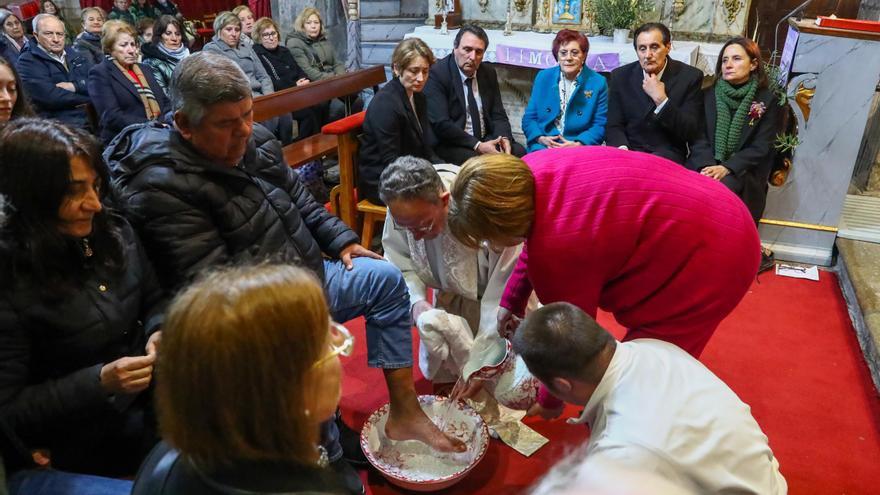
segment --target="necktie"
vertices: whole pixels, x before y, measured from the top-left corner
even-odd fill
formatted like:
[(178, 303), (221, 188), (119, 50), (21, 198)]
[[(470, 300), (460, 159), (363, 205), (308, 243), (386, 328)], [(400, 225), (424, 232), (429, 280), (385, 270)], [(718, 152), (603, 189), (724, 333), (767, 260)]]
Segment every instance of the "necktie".
[(467, 109), (471, 119), (473, 136), (478, 139), (482, 139), (482, 129), (478, 106), (474, 94), (474, 84), (473, 86), (474, 79), (472, 78), (466, 78), (465, 82), (468, 90), (467, 101)]

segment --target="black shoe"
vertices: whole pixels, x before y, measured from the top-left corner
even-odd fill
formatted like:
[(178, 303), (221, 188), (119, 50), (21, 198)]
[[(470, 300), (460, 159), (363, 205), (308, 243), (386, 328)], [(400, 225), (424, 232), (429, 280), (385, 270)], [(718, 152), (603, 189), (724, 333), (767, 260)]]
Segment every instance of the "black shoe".
[(761, 259), (761, 264), (760, 262), (758, 273), (761, 273), (774, 267), (775, 265), (775, 257), (772, 251), (768, 254), (762, 252)]
[(343, 458), (355, 467), (368, 467), (369, 463), (365, 455), (362, 450), (360, 443), (360, 435), (355, 431), (346, 425), (338, 414), (335, 421), (339, 431), (339, 442), (341, 445), (343, 453)]
[(329, 463), (329, 467), (336, 475), (336, 479), (341, 488), (353, 495), (361, 495), (365, 493), (365, 488), (361, 479), (357, 471), (343, 458)]

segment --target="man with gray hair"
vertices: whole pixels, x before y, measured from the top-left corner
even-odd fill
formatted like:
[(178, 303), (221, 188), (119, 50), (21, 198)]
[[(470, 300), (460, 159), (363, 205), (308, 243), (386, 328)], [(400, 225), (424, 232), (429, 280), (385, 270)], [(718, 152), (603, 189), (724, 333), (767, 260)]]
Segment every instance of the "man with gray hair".
[(431, 362), (436, 358), (423, 342), (421, 352), (422, 372), (436, 383), (455, 382), (462, 369), (473, 370), (479, 355), (503, 353), (506, 345), (496, 331), (497, 321), (496, 315), (503, 290), (521, 252), (521, 246), (514, 246), (497, 253), (486, 246), (476, 250), (465, 247), (450, 234), (446, 226), (451, 187), (458, 173), (459, 166), (447, 164), (434, 165), (427, 160), (411, 156), (403, 156), (391, 163), (380, 176), (379, 195), (389, 209), (383, 232), (384, 256), (401, 270), (410, 294), (409, 303), (413, 319), (423, 332), (419, 320), (421, 315), (435, 306), (427, 299), (427, 287), (435, 289), (434, 301), (437, 307), (466, 320), (472, 334), (464, 339), (475, 338), (469, 362), (451, 366), (448, 360), (441, 366)]
[(553, 303), (536, 310), (526, 317), (512, 338), (513, 349), (521, 355), (530, 370), (556, 397), (585, 408), (579, 418), (567, 420), (571, 424), (587, 423), (590, 427), (590, 439), (585, 456), (593, 462), (607, 462), (625, 468), (656, 474), (677, 486), (694, 486), (697, 493), (786, 494), (787, 486), (765, 436), (744, 402), (723, 382), (697, 360), (675, 345), (654, 339), (640, 339), (619, 343), (588, 314), (570, 303)]
[(65, 27), (63, 22), (52, 14), (38, 14), (33, 21), (33, 29), (37, 43), (31, 45), (29, 49), (21, 53), (17, 66), (25, 91), (40, 116), (61, 121), (76, 128), (88, 128), (88, 122), (84, 107), (90, 100), (87, 88), (88, 75), (91, 65), (80, 53), (65, 45)]
[[(266, 129), (253, 123), (253, 101), (249, 81), (237, 64), (222, 55), (200, 52), (181, 61), (173, 75), (170, 92), (175, 124), (173, 129), (154, 123), (125, 128), (111, 143), (103, 155), (112, 169), (114, 195), (143, 240), (163, 286), (176, 290), (210, 266), (271, 260), (306, 266), (323, 282), (332, 317), (341, 323), (363, 315), (366, 319), (368, 365), (383, 369), (392, 404), (385, 432), (391, 439), (419, 439), (442, 451), (463, 450), (464, 445), (443, 434), (422, 411), (417, 400), (412, 373), (412, 341), (406, 287), (398, 270), (358, 244), (358, 237), (342, 221), (328, 213), (305, 189), (296, 173), (284, 163), (281, 145)], [(335, 423), (325, 422), (323, 443), (333, 466), (353, 493), (360, 493), (363, 487), (357, 474), (343, 459)]]

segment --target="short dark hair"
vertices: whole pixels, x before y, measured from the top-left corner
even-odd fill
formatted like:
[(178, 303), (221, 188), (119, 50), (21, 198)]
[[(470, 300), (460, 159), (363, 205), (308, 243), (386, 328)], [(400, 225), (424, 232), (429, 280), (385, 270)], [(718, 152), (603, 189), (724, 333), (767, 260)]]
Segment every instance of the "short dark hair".
[(633, 46), (637, 51), (637, 39), (640, 34), (651, 31), (656, 30), (660, 31), (664, 45), (669, 45), (671, 42), (671, 33), (668, 27), (662, 23), (656, 22), (650, 22), (640, 25), (635, 31), (633, 35)]
[(596, 360), (608, 346), (614, 348), (616, 342), (612, 335), (581, 309), (569, 303), (558, 302), (546, 305), (529, 314), (517, 330), (512, 340), (513, 350), (522, 357), (531, 373), (544, 383), (550, 383), (554, 377), (572, 378), (591, 383), (597, 383), (601, 380), (604, 370), (597, 369)]
[(465, 33), (470, 33), (477, 37), (483, 41), (486, 49), (488, 49), (489, 43), (489, 39), (487, 34), (484, 29), (478, 26), (470, 24), (464, 24), (459, 30), (454, 39), (453, 47), (458, 48), (462, 38)]
[(558, 52), (560, 47), (572, 41), (576, 41), (585, 55), (589, 52), (589, 42), (586, 36), (577, 31), (569, 29), (563, 29), (558, 32), (552, 44), (552, 52), (554, 59), (558, 61)]
[(168, 25), (174, 25), (178, 30), (181, 37), (182, 46), (188, 46), (188, 40), (186, 36), (182, 22), (176, 17), (169, 15), (161, 15), (154, 26), (152, 39), (151, 40), (153, 44), (157, 46), (161, 43), (162, 39), (161, 37), (167, 29)]

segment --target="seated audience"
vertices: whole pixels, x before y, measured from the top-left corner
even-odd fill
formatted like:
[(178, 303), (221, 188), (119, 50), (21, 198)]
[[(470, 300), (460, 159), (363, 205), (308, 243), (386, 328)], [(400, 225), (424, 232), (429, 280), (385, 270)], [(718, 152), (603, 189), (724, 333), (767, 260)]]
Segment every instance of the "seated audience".
[(19, 118), (32, 116), (33, 112), (23, 89), (20, 78), (13, 64), (0, 56), (0, 124), (3, 124), (11, 120)]
[(141, 47), (145, 44), (152, 41), (153, 35), (153, 31), (155, 24), (155, 19), (147, 17), (139, 19), (137, 22), (136, 31), (138, 35), (138, 46)]
[(250, 8), (246, 5), (239, 5), (231, 11), (241, 20), (241, 41), (248, 45), (252, 45), (252, 38), (254, 30), (255, 17)]
[[(49, 451), (52, 469), (109, 476), (131, 476), (155, 440), (148, 388), (152, 379), (164, 309), (163, 294), (137, 237), (126, 221), (102, 206), (109, 178), (96, 141), (83, 132), (51, 120), (20, 119), (7, 124), (0, 132), (0, 193), (7, 198), (12, 212), (3, 236), (0, 275), (4, 281), (0, 305), (0, 416), (29, 450)], [(21, 493), (32, 493), (28, 487), (40, 486), (51, 473), (49, 469), (32, 469), (16, 480)], [(49, 463), (43, 454), (34, 458)]]
[(26, 92), (39, 115), (46, 118), (56, 119), (77, 128), (87, 128), (88, 124), (84, 107), (89, 101), (87, 85), (88, 72), (91, 67), (90, 62), (82, 55), (71, 48), (65, 46), (64, 25), (58, 18), (49, 14), (38, 14), (34, 20), (36, 46), (31, 47), (20, 56), (17, 67)]
[(541, 70), (536, 76), (531, 95), (522, 119), (522, 128), (527, 140), (528, 152), (542, 149), (601, 144), (604, 140), (608, 100), (608, 90), (605, 78), (585, 65), (590, 44), (584, 35), (574, 30), (564, 29), (557, 34), (552, 45), (553, 56), (558, 62), (557, 66)]
[[(628, 329), (625, 340), (650, 337), (674, 343), (697, 358), (721, 321), (735, 308), (752, 284), (758, 265), (759, 236), (745, 206), (720, 184), (705, 179), (663, 158), (606, 147), (585, 146), (561, 150), (544, 150), (526, 155), (527, 163), (509, 155), (479, 156), (466, 163), (453, 186), (448, 223), (453, 234), (465, 245), (475, 248), (483, 241), (497, 248), (525, 243), (522, 256), (508, 282), (500, 304), (499, 331), (508, 336), (515, 328), (517, 316), (521, 317), (532, 291), (543, 304), (567, 300), (594, 316), (600, 307)], [(551, 417), (560, 413), (563, 404), (539, 393), (540, 404)]]
[(154, 7), (156, 14), (160, 16), (163, 15), (178, 16), (180, 13), (178, 8), (176, 4), (171, 0), (156, 0)]
[[(253, 29), (253, 48), (268, 75), (271, 79), (275, 90), (282, 90), (297, 86), (307, 85), (310, 81), (296, 62), (287, 48), (280, 45), (280, 31), (276, 23), (268, 17), (264, 17), (256, 22)], [(320, 130), (318, 123), (320, 108), (312, 107), (292, 112), (291, 116), (298, 123), (298, 133), (297, 138), (302, 138), (317, 134)]]
[(153, 120), (160, 120), (170, 109), (170, 105), (161, 86), (157, 83), (149, 66), (137, 62), (138, 52), (135, 29), (125, 23), (118, 28), (110, 31), (101, 39), (106, 54), (110, 57), (90, 70), (88, 84), (90, 98), (99, 117), (100, 131), (100, 138), (106, 144), (120, 131), (128, 125)]
[(103, 27), (106, 17), (104, 11), (99, 7), (90, 7), (84, 9), (81, 13), (82, 27), (82, 31), (77, 37), (74, 43), (74, 48), (85, 57), (89, 61), (90, 65), (98, 65), (104, 58), (103, 50), (101, 46), (101, 38)]
[[(385, 432), (393, 439), (420, 439), (441, 450), (464, 450), (464, 445), (443, 435), (419, 408), (413, 383), (411, 325), (405, 284), (398, 270), (358, 244), (357, 235), (312, 198), (302, 185), (296, 173), (283, 162), (280, 144), (264, 127), (252, 123), (253, 100), (248, 78), (237, 64), (215, 53), (201, 52), (182, 60), (175, 72), (171, 93), (176, 126), (171, 128), (148, 124), (126, 128), (104, 153), (113, 169), (115, 195), (146, 243), (164, 287), (180, 288), (207, 267), (268, 259), (308, 267), (323, 282), (334, 319), (341, 322), (366, 315), (368, 365), (383, 369), (391, 400), (391, 413)], [(363, 489), (359, 477), (342, 458), (336, 425), (328, 420), (324, 444), (332, 464), (354, 494)]]
[(229, 11), (219, 13), (214, 22), (215, 37), (203, 47), (203, 51), (218, 53), (236, 62), (248, 77), (252, 93), (256, 96), (270, 94), (274, 91), (272, 81), (253, 49), (250, 43), (243, 43), (241, 33), (242, 23), (238, 16)]
[(59, 18), (65, 24), (66, 34), (65, 42), (69, 45), (72, 44), (77, 33), (75, 26), (70, 24), (56, 4), (51, 0), (40, 0), (40, 13), (44, 13), (53, 15)]
[(133, 27), (136, 25), (136, 20), (133, 14), (129, 10), (131, 4), (131, 0), (114, 0), (112, 8), (108, 15), (108, 20), (120, 20), (124, 21)]
[(587, 424), (591, 431), (585, 459), (613, 461), (635, 470), (653, 472), (679, 486), (690, 484), (700, 493), (786, 494), (787, 486), (766, 437), (753, 417), (748, 406), (722, 381), (697, 360), (673, 344), (648, 338), (619, 343), (590, 316), (576, 306), (566, 303), (553, 303), (531, 312), (512, 338), (513, 349), (520, 354), (531, 372), (555, 395), (584, 408), (579, 418), (567, 421), (572, 424)]
[[(410, 311), (414, 322), (418, 322), (420, 314), (435, 307), (428, 299), (427, 289), (432, 287), (437, 308), (465, 318), (480, 349), (504, 350), (503, 340), (496, 331), (496, 317), (502, 292), (520, 254), (521, 246), (511, 246), (498, 253), (483, 245), (475, 249), (462, 245), (450, 235), (446, 225), (450, 195), (449, 189), (455, 181), (460, 167), (453, 165), (433, 165), (427, 160), (404, 155), (392, 162), (381, 174), (379, 195), (388, 208), (382, 240), (385, 258), (401, 270), (409, 291)], [(445, 366), (437, 375), (428, 377), (435, 382), (455, 382), (462, 370), (449, 370)]]
[[(744, 201), (757, 225), (763, 213), (768, 189), (768, 180), (775, 154), (773, 146), (779, 125), (780, 109), (777, 99), (769, 87), (759, 48), (755, 42), (743, 37), (734, 37), (724, 44), (717, 62), (715, 84), (704, 91), (704, 104), (706, 129), (704, 135), (696, 141), (687, 164), (689, 168), (721, 182)], [(763, 247), (760, 272), (774, 266), (773, 252)]]
[(7, 9), (0, 9), (0, 32), (3, 32), (0, 36), (0, 57), (4, 58), (13, 64), (17, 64), (20, 54), (29, 44), (28, 38), (25, 33), (23, 24), (17, 16)]
[[(305, 7), (294, 21), (294, 31), (287, 36), (285, 44), (292, 54), (296, 62), (303, 70), (311, 81), (316, 81), (337, 75), (345, 73), (344, 59), (337, 61), (334, 46), (324, 31), (324, 25), (318, 10), (312, 7)], [(343, 98), (335, 99), (324, 105), (321, 124), (337, 120), (355, 112), (362, 111), (363, 104), (356, 93)]]
[(149, 0), (134, 0), (128, 10), (134, 18), (137, 23), (144, 19), (157, 19), (157, 14), (155, 8), (151, 5)]
[(320, 282), (309, 271), (289, 265), (264, 265), (256, 267), (231, 268), (211, 274), (184, 291), (171, 307), (165, 327), (160, 365), (162, 373), (157, 384), (157, 406), (164, 442), (159, 444), (146, 460), (135, 481), (133, 495), (306, 493), (345, 494), (328, 465), (327, 451), (319, 445), (321, 421), (333, 415), (340, 399), (342, 371), (338, 356), (349, 356), (355, 342), (346, 328), (332, 321)]
[(701, 89), (703, 74), (700, 70), (670, 58), (668, 54), (672, 47), (671, 35), (668, 27), (659, 23), (647, 23), (635, 30), (633, 44), (639, 60), (613, 70), (611, 76), (606, 133), (606, 145), (658, 155), (683, 165), (687, 157), (688, 149), (703, 131), (703, 113)]
[(143, 63), (151, 67), (154, 77), (167, 96), (173, 72), (179, 61), (190, 55), (186, 39), (183, 35), (183, 26), (177, 18), (167, 15), (162, 15), (154, 26), (152, 40), (141, 47), (141, 51), (143, 55)]
[(392, 55), (392, 69), (395, 77), (382, 87), (372, 100), (365, 117), (359, 155), (358, 191), (360, 199), (367, 199), (376, 204), (384, 204), (378, 194), (380, 175), (387, 166), (399, 157), (409, 155), (429, 160), (434, 163), (442, 162), (433, 149), (436, 142), (428, 117), (426, 99), (422, 92), (429, 77), (429, 69), (436, 61), (431, 49), (419, 38), (410, 38), (399, 42)]
[(429, 120), (438, 141), (434, 151), (445, 161), (459, 165), (471, 157), (479, 154), (512, 153), (517, 156), (523, 156), (526, 150), (513, 139), (510, 123), (501, 98), (497, 75), (491, 64), (483, 64), (482, 60), (489, 43), (488, 36), (480, 26), (466, 25), (457, 32), (453, 45), (453, 53), (433, 64), (424, 92), (426, 98)]

